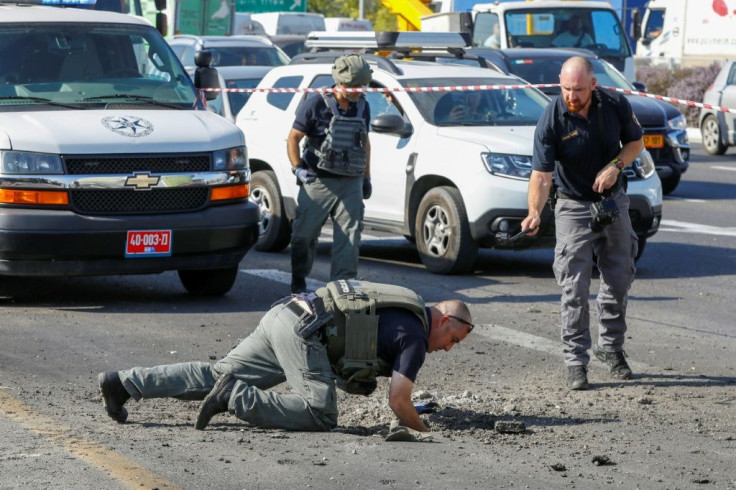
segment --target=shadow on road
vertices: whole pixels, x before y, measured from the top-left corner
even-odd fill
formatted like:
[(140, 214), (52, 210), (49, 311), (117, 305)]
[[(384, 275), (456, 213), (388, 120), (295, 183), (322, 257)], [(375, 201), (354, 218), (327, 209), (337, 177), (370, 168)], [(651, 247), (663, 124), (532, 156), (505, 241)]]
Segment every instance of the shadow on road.
[[(736, 199), (736, 185), (721, 182), (691, 181), (687, 181), (687, 173), (685, 175), (675, 191), (671, 195), (676, 198), (681, 199), (723, 200), (726, 199)], [(725, 160), (721, 163), (731, 163), (732, 160)]]

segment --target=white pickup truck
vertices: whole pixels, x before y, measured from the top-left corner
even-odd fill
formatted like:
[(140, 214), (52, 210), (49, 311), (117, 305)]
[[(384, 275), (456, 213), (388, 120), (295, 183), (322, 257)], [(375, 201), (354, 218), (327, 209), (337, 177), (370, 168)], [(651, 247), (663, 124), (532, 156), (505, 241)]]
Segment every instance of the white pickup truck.
[(231, 290), (241, 260), (259, 237), (259, 207), (248, 201), (250, 173), (243, 132), (223, 118), (207, 111), (191, 80), (163, 38), (147, 21), (129, 15), (54, 7), (0, 4), (0, 275), (35, 276), (138, 274), (177, 270), (184, 287), (192, 294), (219, 295)]

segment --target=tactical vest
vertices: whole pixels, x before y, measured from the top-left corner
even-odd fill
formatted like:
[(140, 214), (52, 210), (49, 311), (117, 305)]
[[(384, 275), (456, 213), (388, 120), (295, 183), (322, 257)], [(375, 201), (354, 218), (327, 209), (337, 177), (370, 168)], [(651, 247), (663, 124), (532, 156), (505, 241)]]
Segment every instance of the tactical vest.
[(315, 154), (318, 159), (317, 168), (333, 174), (344, 176), (358, 176), (365, 174), (366, 162), (367, 127), (363, 116), (366, 103), (362, 96), (357, 102), (357, 112), (355, 117), (344, 116), (339, 113), (337, 102), (334, 96), (328, 96), (322, 93), (322, 97), (333, 115), (326, 132), (323, 137), (313, 138), (308, 138), (308, 150)]
[(316, 294), (323, 300), (325, 309), (333, 314), (333, 320), (325, 329), (329, 359), (338, 377), (338, 387), (349, 393), (368, 395), (376, 389), (376, 375), (390, 376), (394, 367), (378, 357), (377, 348), (379, 310), (383, 308), (403, 308), (415, 314), (422, 323), (425, 333), (429, 334), (429, 320), (426, 313), (424, 300), (412, 290), (398, 286), (360, 281), (337, 280), (329, 283), (324, 287), (317, 290)]

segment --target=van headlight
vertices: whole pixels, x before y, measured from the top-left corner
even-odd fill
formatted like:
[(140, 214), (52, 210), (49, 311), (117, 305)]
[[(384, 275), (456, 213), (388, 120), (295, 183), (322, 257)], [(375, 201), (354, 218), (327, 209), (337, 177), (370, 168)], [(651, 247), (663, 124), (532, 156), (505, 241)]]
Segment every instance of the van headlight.
[(60, 155), (19, 151), (0, 151), (0, 171), (4, 174), (64, 174)]
[(245, 145), (220, 151), (215, 151), (213, 157), (213, 166), (214, 170), (242, 170), (248, 168), (248, 164), (247, 151)]
[(518, 179), (529, 180), (532, 169), (532, 160), (531, 156), (507, 154), (495, 153), (482, 153), (481, 155), (485, 167), (491, 174)]
[(675, 130), (685, 130), (687, 126), (686, 118), (682, 114), (680, 115), (668, 120), (667, 123), (668, 127)]
[(648, 150), (644, 150), (644, 151), (640, 153), (638, 157), (634, 160), (633, 165), (635, 173), (642, 179), (646, 179), (652, 176), (656, 170), (652, 157)]

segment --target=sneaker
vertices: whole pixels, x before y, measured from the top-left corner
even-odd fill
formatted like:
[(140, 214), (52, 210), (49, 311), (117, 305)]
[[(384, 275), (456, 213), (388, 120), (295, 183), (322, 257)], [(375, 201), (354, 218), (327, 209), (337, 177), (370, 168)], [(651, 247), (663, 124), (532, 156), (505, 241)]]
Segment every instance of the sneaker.
[(195, 429), (202, 430), (208, 425), (212, 417), (217, 414), (227, 412), (229, 399), (236, 381), (232, 373), (227, 373), (220, 377), (209, 394), (205, 398), (200, 408), (197, 420), (195, 424)]
[(98, 374), (98, 382), (102, 397), (103, 404), (108, 415), (119, 423), (125, 423), (128, 415), (127, 411), (123, 406), (130, 397), (130, 395), (124, 387), (117, 372), (115, 371), (109, 371)]
[(300, 277), (292, 276), (291, 286), (291, 290), (292, 294), (297, 294), (307, 292), (307, 287), (305, 278)]
[(574, 365), (572, 366), (567, 366), (566, 385), (571, 390), (587, 390), (589, 387), (587, 376), (587, 367), (582, 365)]
[(610, 372), (612, 377), (617, 379), (626, 380), (633, 378), (633, 374), (625, 358), (626, 356), (625, 351), (611, 352), (602, 351), (604, 350), (597, 348), (593, 350), (595, 357), (601, 361), (607, 363), (610, 367)]

